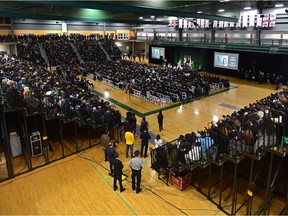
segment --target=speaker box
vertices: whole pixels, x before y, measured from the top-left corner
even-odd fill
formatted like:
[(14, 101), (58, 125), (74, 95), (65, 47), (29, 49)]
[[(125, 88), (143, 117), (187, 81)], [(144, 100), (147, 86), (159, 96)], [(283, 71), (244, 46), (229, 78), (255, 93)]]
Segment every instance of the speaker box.
[(30, 136), (31, 152), (33, 157), (34, 157), (38, 156), (42, 154), (42, 145), (41, 136), (39, 131), (35, 131), (37, 132), (32, 132)]

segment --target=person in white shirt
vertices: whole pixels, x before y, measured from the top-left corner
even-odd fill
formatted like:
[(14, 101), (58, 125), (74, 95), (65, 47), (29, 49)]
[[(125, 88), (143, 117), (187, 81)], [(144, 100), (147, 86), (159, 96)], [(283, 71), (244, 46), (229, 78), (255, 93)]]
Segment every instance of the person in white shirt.
[(131, 167), (132, 171), (132, 186), (133, 192), (136, 188), (136, 194), (140, 193), (142, 190), (142, 188), (140, 188), (141, 182), (141, 175), (142, 177), (141, 171), (144, 167), (144, 165), (143, 161), (139, 158), (138, 157), (140, 153), (139, 149), (134, 152), (134, 156), (136, 156), (129, 161), (129, 166)]
[(160, 135), (158, 134), (156, 135), (155, 144), (155, 148), (157, 148), (163, 145), (163, 141), (164, 140), (160, 139)]

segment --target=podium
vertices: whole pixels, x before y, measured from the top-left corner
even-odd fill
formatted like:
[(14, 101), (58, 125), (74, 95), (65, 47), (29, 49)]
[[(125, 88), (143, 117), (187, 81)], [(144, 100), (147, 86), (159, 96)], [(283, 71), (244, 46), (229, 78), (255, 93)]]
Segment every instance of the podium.
[(30, 136), (30, 141), (32, 157), (34, 157), (38, 156), (42, 154), (42, 145), (41, 136), (39, 131), (35, 131), (37, 132), (32, 132)]

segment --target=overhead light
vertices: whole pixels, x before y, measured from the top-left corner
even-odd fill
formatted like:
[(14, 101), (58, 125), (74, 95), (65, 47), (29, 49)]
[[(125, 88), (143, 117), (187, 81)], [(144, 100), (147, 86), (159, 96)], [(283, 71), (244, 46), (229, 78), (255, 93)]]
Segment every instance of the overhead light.
[(250, 10), (252, 8), (249, 6), (245, 7), (244, 6), (244, 10)]
[(153, 19), (156, 17), (153, 15), (150, 17)]
[(144, 19), (142, 18), (144, 17), (139, 17), (140, 20)]
[(199, 14), (200, 14), (203, 12), (201, 11), (196, 12)]
[(218, 12), (224, 12), (226, 10), (222, 9), (219, 9)]
[(282, 4), (275, 4), (275, 6), (276, 8), (283, 7), (285, 6)]

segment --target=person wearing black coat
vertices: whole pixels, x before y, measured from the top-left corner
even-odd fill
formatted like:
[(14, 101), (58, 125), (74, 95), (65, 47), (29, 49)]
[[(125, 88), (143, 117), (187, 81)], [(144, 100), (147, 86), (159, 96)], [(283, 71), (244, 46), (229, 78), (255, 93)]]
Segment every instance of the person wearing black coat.
[(144, 151), (144, 155), (145, 159), (147, 156), (148, 144), (150, 138), (151, 140), (151, 137), (149, 133), (147, 128), (145, 128), (143, 132), (142, 132), (140, 136), (141, 142), (141, 152), (140, 154), (142, 158), (143, 156), (143, 149)]
[(113, 161), (115, 158), (116, 152), (114, 148), (113, 143), (109, 143), (109, 144), (106, 148), (105, 150), (107, 159), (109, 161), (110, 165), (110, 171), (109, 175), (113, 176), (114, 171), (113, 166)]
[(159, 128), (160, 133), (161, 131), (162, 129), (163, 131), (163, 121), (164, 115), (163, 117), (162, 111), (159, 111), (159, 113), (157, 117)]
[(112, 163), (114, 167), (114, 181), (113, 183), (114, 191), (116, 191), (118, 187), (117, 184), (117, 180), (119, 181), (120, 191), (121, 192), (125, 191), (127, 189), (123, 187), (122, 182), (123, 167), (124, 167), (122, 162), (118, 159), (119, 155), (116, 151), (115, 155), (115, 159), (113, 159)]

